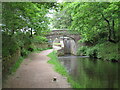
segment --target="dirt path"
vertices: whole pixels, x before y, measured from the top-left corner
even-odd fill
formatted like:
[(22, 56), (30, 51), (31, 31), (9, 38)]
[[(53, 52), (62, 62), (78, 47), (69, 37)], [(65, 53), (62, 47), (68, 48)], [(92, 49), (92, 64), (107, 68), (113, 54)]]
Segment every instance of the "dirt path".
[[(62, 76), (53, 70), (52, 65), (47, 63), (47, 62), (50, 58), (45, 55), (47, 55), (54, 50), (50, 49), (50, 50), (46, 50), (41, 52), (42, 53), (33, 53), (29, 55), (27, 59), (24, 60), (20, 67), (14, 75), (10, 76), (6, 82), (3, 86), (3, 88), (70, 88), (70, 86), (67, 82), (66, 78)], [(53, 77), (57, 77), (57, 81), (52, 81)]]

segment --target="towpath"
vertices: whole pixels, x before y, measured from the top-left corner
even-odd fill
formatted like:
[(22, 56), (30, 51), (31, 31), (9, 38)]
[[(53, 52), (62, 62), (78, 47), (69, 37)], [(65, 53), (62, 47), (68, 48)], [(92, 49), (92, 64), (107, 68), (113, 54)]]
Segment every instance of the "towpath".
[[(50, 58), (46, 56), (54, 50), (52, 49), (48, 50), (46, 50), (39, 53), (32, 53), (24, 60), (19, 68), (14, 75), (9, 76), (9, 77), (5, 84), (3, 84), (3, 88), (70, 88), (70, 86), (65, 77), (62, 76), (53, 70), (53, 65), (47, 63), (47, 62)], [(53, 81), (53, 77), (57, 77), (57, 81)]]

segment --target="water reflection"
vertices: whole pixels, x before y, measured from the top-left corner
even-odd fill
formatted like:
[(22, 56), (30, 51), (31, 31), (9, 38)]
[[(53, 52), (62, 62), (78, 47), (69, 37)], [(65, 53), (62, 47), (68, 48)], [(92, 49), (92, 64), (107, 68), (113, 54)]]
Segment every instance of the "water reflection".
[(64, 65), (69, 73), (73, 78), (76, 82), (77, 82), (82, 86), (85, 88), (117, 88), (118, 86), (118, 64), (120, 63), (114, 63), (106, 61), (98, 60), (94, 60), (87, 57), (74, 56), (70, 56), (66, 55), (68, 56), (63, 56), (59, 57), (60, 62)]

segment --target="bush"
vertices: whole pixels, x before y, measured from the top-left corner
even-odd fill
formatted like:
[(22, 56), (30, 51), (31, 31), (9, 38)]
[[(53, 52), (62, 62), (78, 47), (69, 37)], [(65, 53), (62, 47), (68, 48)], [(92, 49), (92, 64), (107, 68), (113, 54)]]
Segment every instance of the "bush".
[(96, 47), (91, 47), (87, 49), (86, 52), (87, 55), (93, 58), (97, 58), (98, 48)]
[(87, 50), (85, 50), (87, 55), (94, 58), (100, 58), (106, 60), (118, 60), (116, 61), (120, 60), (120, 57), (118, 51), (118, 44), (111, 43), (109, 42), (104, 42), (106, 43), (98, 44), (97, 44), (94, 46), (87, 48)]
[(116, 44), (117, 43), (106, 42), (104, 43), (99, 43), (94, 46), (90, 47), (86, 46), (81, 46), (78, 50), (78, 54), (81, 55), (87, 55), (93, 58), (98, 58), (106, 60), (116, 60), (116, 61), (120, 60), (120, 56), (118, 52), (118, 43)]
[(21, 56), (24, 57), (26, 56), (31, 52), (26, 49), (24, 47), (21, 51)]
[(86, 46), (82, 46), (78, 49), (77, 54), (80, 55), (86, 55), (86, 51), (88, 47)]
[(34, 44), (30, 44), (32, 45), (29, 45), (27, 50), (31, 52), (36, 50), (36, 46)]
[(107, 60), (120, 60), (120, 57), (118, 51), (118, 44), (111, 43), (109, 42), (105, 42), (107, 43), (100, 44), (98, 49), (99, 53), (98, 51), (98, 56), (96, 57), (101, 58)]
[(2, 56), (5, 57), (9, 55), (12, 55), (19, 47), (17, 43), (16, 38), (12, 37), (11, 36), (4, 33), (2, 35)]

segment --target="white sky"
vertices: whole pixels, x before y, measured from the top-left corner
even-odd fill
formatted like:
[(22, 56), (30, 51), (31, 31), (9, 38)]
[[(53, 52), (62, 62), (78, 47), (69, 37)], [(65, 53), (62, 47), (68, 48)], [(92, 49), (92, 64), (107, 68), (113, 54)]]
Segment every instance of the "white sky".
[(59, 3), (63, 2), (63, 0), (57, 0), (58, 4)]
[(52, 18), (53, 16), (53, 12), (54, 14), (55, 10), (49, 10), (49, 13), (45, 16)]

